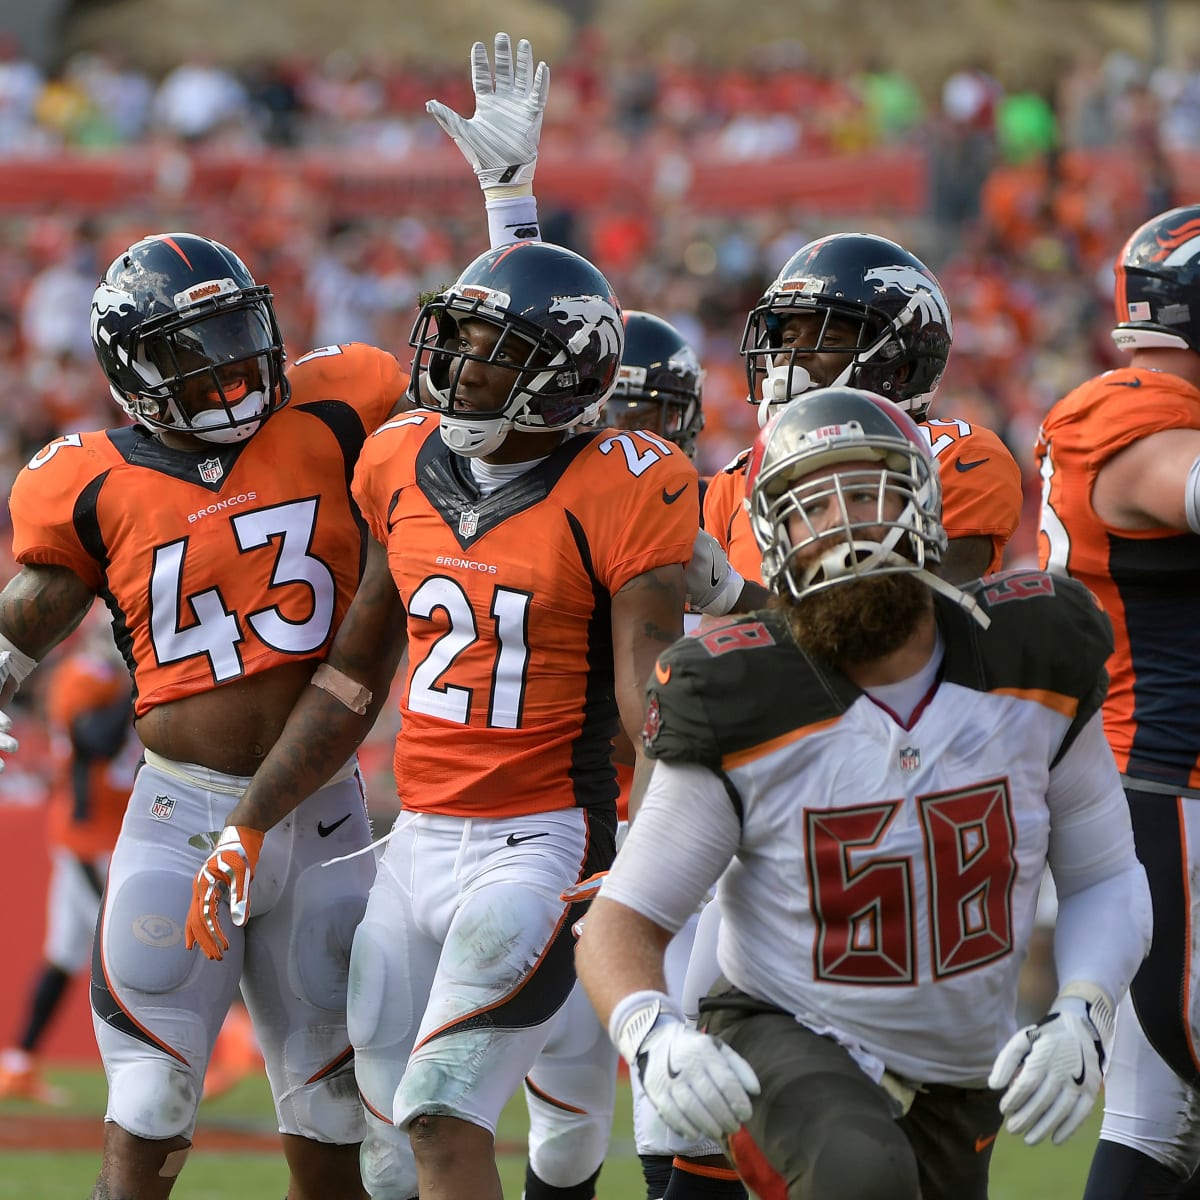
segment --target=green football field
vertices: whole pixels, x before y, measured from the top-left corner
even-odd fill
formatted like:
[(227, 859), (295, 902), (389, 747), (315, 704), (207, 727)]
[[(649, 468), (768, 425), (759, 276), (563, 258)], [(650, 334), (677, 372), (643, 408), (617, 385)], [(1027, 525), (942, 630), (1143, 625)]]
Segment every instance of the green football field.
[[(22, 1148), (0, 1151), (0, 1198), (15, 1200), (84, 1200), (89, 1196), (99, 1162), (99, 1134), (104, 1102), (104, 1080), (101, 1071), (51, 1070), (48, 1078), (72, 1092), (73, 1104), (67, 1109), (51, 1110), (17, 1102), (0, 1102), (0, 1138), (7, 1147), (18, 1130)], [(233, 1135), (260, 1135), (255, 1141), (269, 1140), (274, 1128), (266, 1081), (248, 1080), (222, 1098), (204, 1105), (191, 1157), (173, 1192), (173, 1200), (240, 1200), (245, 1197), (283, 1198), (287, 1182), (281, 1154), (258, 1149), (233, 1153), (204, 1148), (206, 1141), (228, 1143)], [(1099, 1122), (1098, 1113), (1066, 1146), (1029, 1148), (1002, 1132), (993, 1159), (991, 1200), (1072, 1200), (1081, 1194)], [(599, 1180), (599, 1200), (640, 1200), (645, 1195), (632, 1139), (627, 1085), (623, 1084), (609, 1157)], [(500, 1170), (506, 1197), (519, 1198), (524, 1176), (524, 1106), (519, 1097), (506, 1110), (498, 1137)]]

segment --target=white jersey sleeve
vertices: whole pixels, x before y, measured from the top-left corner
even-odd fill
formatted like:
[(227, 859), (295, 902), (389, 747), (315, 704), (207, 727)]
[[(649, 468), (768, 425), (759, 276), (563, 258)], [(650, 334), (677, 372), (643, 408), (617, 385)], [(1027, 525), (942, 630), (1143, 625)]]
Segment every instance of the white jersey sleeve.
[(1128, 807), (1114, 759), (1105, 740), (1101, 715), (1094, 714), (1050, 773), (1047, 800), (1051, 816), (1048, 859), (1059, 900), (1055, 941), (1055, 960), (1060, 981), (1085, 980), (1103, 988), (1115, 1001), (1124, 993), (1149, 948), (1151, 932), (1151, 901), (1145, 871), (1136, 856)]
[[(601, 894), (632, 908), (672, 933), (677, 932), (706, 897), (735, 853), (740, 837), (740, 823), (720, 778), (705, 766), (656, 762), (643, 803), (603, 885)], [(663, 871), (664, 854), (670, 854), (671, 871)]]

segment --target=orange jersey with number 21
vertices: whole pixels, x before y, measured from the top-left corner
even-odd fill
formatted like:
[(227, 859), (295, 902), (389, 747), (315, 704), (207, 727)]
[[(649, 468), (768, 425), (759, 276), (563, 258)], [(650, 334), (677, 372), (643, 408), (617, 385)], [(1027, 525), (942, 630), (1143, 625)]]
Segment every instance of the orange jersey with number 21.
[(443, 446), (435, 413), (413, 413), (394, 418), (367, 440), (355, 478), (355, 494), (375, 536), (387, 549), (390, 569), (408, 613), (409, 664), (401, 701), (402, 724), (395, 757), (398, 792), (404, 808), (467, 817), (498, 817), (614, 803), (617, 791), (610, 747), (617, 726), (611, 629), (611, 597), (638, 575), (690, 559), (698, 527), (698, 478), (689, 460), (672, 444), (645, 432), (606, 430), (570, 436), (539, 464), (482, 498), (466, 461)]

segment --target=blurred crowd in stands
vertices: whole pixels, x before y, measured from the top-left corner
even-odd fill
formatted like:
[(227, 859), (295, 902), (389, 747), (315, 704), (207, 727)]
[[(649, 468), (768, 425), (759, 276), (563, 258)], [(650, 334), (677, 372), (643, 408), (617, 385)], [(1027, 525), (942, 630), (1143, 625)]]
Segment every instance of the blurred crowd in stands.
[[(899, 239), (937, 271), (954, 308), (956, 342), (942, 392), (948, 411), (995, 427), (1031, 472), (1033, 437), (1044, 409), (1076, 382), (1117, 359), (1108, 338), (1112, 262), (1124, 233), (1152, 213), (1183, 201), (1177, 164), (1200, 152), (1200, 66), (1154, 69), (1121, 51), (1074, 64), (1051, 89), (1029, 90), (969, 62), (940, 80), (916, 80), (871, 62), (834, 78), (796, 43), (780, 43), (738, 69), (711, 70), (678, 42), (650, 56), (606, 59), (599, 33), (584, 33), (566, 59), (552, 63), (553, 89), (542, 142), (544, 161), (569, 162), (580, 146), (616, 151), (623, 171), (654, 174), (651, 201), (565, 208), (542, 201), (544, 233), (587, 254), (607, 272), (624, 305), (659, 312), (689, 334), (709, 369), (698, 466), (710, 474), (747, 443), (756, 428), (738, 352), (745, 314), (792, 251), (811, 237), (840, 228), (863, 228)], [(298, 178), (274, 169), (252, 194), (197, 202), (184, 186), (133, 196), (111, 212), (12, 212), (0, 225), (0, 478), (6, 486), (29, 455), (57, 433), (114, 424), (119, 416), (92, 356), (87, 316), (93, 285), (111, 256), (144, 232), (191, 228), (231, 244), (272, 289), (292, 357), (313, 346), (358, 339), (385, 346), (408, 362), (407, 338), (418, 296), (449, 281), (487, 239), (481, 204), (449, 213), (435, 207), (367, 218), (336, 212)], [(236, 71), (197, 57), (156, 79), (109, 51), (78, 54), (48, 75), (5, 43), (0, 46), (0, 162), (113, 152), (160, 154), (166, 173), (195, 153), (302, 152), (412, 163), (445, 150), (444, 136), (423, 110), (431, 95), (467, 113), (473, 101), (461, 66), (435, 73), (333, 53), (320, 62), (266, 62)], [(807, 212), (802, 204), (766, 205), (732, 215), (681, 204), (670, 178), (698, 151), (728, 159), (731, 172), (770, 172), (772, 161), (875, 152), (906, 146), (929, 162), (928, 212), (878, 218)], [(1030, 519), (1012, 542), (1012, 561), (1030, 556), (1037, 480), (1029, 478)], [(11, 573), (6, 534), (0, 538), (3, 578)]]

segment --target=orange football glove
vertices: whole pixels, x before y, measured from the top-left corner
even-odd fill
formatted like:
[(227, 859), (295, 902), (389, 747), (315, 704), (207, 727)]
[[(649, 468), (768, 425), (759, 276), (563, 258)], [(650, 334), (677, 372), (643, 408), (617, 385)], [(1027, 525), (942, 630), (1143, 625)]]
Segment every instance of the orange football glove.
[(190, 949), (198, 945), (208, 959), (220, 960), (230, 943), (220, 927), (218, 912), (221, 900), (227, 896), (233, 924), (239, 928), (245, 925), (249, 910), (249, 887), (263, 846), (264, 832), (244, 826), (227, 826), (222, 831), (215, 847), (194, 879), (192, 900), (185, 929), (185, 948)]

